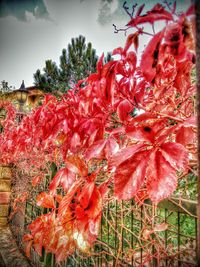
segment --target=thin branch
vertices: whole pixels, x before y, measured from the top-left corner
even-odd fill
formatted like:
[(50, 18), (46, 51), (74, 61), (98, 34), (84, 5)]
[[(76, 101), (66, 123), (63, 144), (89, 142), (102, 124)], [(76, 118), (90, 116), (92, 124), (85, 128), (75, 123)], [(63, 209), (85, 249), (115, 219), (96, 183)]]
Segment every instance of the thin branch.
[(120, 32), (120, 31), (125, 33), (125, 37), (127, 33), (127, 30), (131, 27), (128, 27), (124, 29), (117, 29), (117, 27), (114, 23), (113, 25), (114, 29), (114, 33), (116, 33)]
[(137, 2), (135, 5), (134, 3), (132, 7), (132, 11), (130, 14), (129, 7), (128, 8), (127, 4), (126, 0), (123, 4), (123, 8), (130, 18), (132, 19), (133, 17), (134, 12), (137, 5)]

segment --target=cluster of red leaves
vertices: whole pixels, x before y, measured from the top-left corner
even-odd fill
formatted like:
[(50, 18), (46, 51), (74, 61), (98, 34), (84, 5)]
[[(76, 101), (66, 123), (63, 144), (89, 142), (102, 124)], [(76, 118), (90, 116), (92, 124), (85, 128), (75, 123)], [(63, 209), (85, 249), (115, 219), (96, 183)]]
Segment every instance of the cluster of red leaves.
[[(75, 88), (71, 90), (59, 100), (52, 96), (47, 95), (42, 105), (24, 118), (20, 125), (14, 131), (4, 134), (5, 144), (0, 148), (6, 162), (12, 162), (26, 168), (30, 166), (40, 169), (48, 162), (55, 162), (58, 167), (61, 163), (66, 166), (61, 168), (53, 179), (49, 187), (49, 192), (43, 192), (37, 198), (37, 205), (51, 209), (49, 213), (39, 217), (29, 226), (30, 234), (24, 237), (28, 244), (27, 253), (32, 245), (40, 255), (43, 246), (48, 252), (56, 253), (57, 262), (62, 260), (77, 247), (86, 252), (98, 235), (98, 229), (101, 217), (102, 203), (107, 184), (114, 183), (114, 195), (119, 199), (130, 199), (134, 197), (138, 201), (149, 198), (156, 203), (172, 194), (177, 185), (177, 173), (188, 171), (189, 161), (194, 155), (188, 148), (195, 150), (196, 140), (196, 127), (194, 103), (195, 87), (191, 80), (191, 72), (195, 62), (194, 45), (194, 21), (191, 7), (187, 12), (175, 17), (175, 4), (173, 12), (169, 13), (158, 3), (152, 10), (141, 16), (143, 5), (139, 8), (135, 17), (127, 25), (137, 30), (128, 37), (124, 48), (120, 47), (113, 51), (113, 55), (118, 55), (120, 59), (111, 61), (104, 65), (102, 56), (97, 65), (97, 73), (92, 74), (86, 79), (79, 82)], [(165, 27), (153, 36), (143, 53), (140, 64), (137, 64), (137, 55), (131, 49), (132, 43), (137, 51), (139, 43), (139, 38), (143, 31), (138, 25), (147, 22), (152, 24), (159, 20), (169, 21)], [(109, 177), (102, 182), (94, 184), (102, 170)], [(104, 165), (94, 172), (93, 161)], [(64, 197), (56, 193), (58, 188), (62, 188), (65, 193)], [(40, 176), (36, 176), (33, 181), (34, 186), (41, 181)], [(134, 110), (143, 112), (142, 114), (134, 116)]]
[[(24, 241), (27, 242), (26, 253), (30, 256), (30, 249), (32, 245), (39, 255), (42, 255), (42, 247), (44, 247), (47, 252), (54, 253), (58, 262), (63, 260), (74, 251), (75, 246), (86, 253), (98, 236), (99, 226), (101, 221), (102, 201), (103, 194), (101, 189), (96, 186), (94, 180), (97, 176), (93, 175), (85, 177), (84, 181), (80, 179), (75, 181), (66, 192), (67, 194), (63, 196), (57, 194), (53, 194), (55, 185), (61, 179), (71, 180), (69, 179), (67, 171), (61, 170), (54, 178), (50, 186), (50, 193), (43, 192), (37, 196), (37, 205), (51, 210), (52, 211), (39, 217), (29, 225), (30, 234), (24, 235)], [(62, 188), (66, 191), (66, 183)]]
[(15, 110), (12, 104), (8, 101), (1, 101), (0, 104), (0, 127), (1, 127), (0, 142), (1, 149), (0, 155), (2, 155), (0, 159), (0, 163), (6, 163), (7, 161), (11, 161), (12, 163), (12, 156), (10, 153), (6, 153), (6, 149), (9, 142), (8, 140), (11, 140), (10, 136), (12, 131), (16, 129), (16, 124), (15, 120), (16, 114)]

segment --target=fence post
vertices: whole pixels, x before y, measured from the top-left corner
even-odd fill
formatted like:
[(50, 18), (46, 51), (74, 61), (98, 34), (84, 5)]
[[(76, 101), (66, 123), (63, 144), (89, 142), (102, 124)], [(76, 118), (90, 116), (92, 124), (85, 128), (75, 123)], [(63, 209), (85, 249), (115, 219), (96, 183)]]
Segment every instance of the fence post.
[(9, 206), (11, 191), (11, 177), (12, 175), (10, 167), (8, 166), (1, 165), (0, 168), (0, 227), (4, 227), (7, 226), (8, 220)]
[[(198, 0), (195, 1), (196, 17), (196, 69), (197, 89), (197, 105), (198, 123), (198, 140), (200, 140), (200, 29), (200, 4)], [(198, 190), (198, 197), (197, 202), (198, 200), (197, 207), (197, 266), (200, 266), (200, 142), (198, 142), (198, 178), (197, 182)]]

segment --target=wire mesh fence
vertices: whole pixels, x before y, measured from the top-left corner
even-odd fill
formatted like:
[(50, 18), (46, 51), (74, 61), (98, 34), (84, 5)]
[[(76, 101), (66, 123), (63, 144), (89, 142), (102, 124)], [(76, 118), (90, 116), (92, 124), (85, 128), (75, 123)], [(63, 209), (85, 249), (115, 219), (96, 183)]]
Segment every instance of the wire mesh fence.
[[(144, 202), (142, 205), (132, 200), (128, 201), (118, 201), (113, 197), (108, 197), (104, 205), (103, 215), (98, 238), (90, 252), (86, 254), (80, 253), (78, 250), (59, 266), (65, 267), (70, 266), (78, 266), (82, 267), (89, 266), (125, 266), (130, 267), (155, 266), (166, 267), (170, 266), (179, 267), (189, 267), (197, 266), (196, 261), (197, 220), (195, 210), (196, 202), (191, 200), (190, 201), (175, 197), (178, 190), (173, 198), (161, 202), (157, 207), (148, 201)], [(11, 228), (23, 250), (22, 236), (27, 232), (27, 226), (38, 216), (48, 212), (48, 209), (40, 208), (35, 205), (35, 192), (30, 196), (23, 208), (24, 212), (24, 219), (22, 224), (17, 226), (15, 220), (11, 221)], [(38, 256), (32, 249), (31, 258), (32, 266), (57, 266), (54, 255), (43, 252), (42, 257)], [(43, 186), (45, 188), (48, 184), (48, 179)], [(197, 194), (194, 188), (193, 195)]]

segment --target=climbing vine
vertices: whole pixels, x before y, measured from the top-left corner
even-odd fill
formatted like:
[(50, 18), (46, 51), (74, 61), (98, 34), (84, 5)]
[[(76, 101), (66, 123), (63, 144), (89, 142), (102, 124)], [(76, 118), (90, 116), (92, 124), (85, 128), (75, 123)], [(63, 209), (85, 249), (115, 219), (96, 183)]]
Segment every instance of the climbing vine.
[[(149, 12), (143, 13), (144, 4), (136, 9), (127, 25), (128, 29), (132, 31), (128, 36), (124, 47), (115, 48), (112, 55), (118, 58), (103, 65), (103, 54), (97, 65), (97, 71), (78, 83), (74, 89), (70, 90), (59, 99), (51, 95), (46, 95), (42, 105), (23, 118), (20, 124), (9, 130), (10, 124), (5, 124), (1, 139), (0, 153), (2, 154), (1, 163), (12, 163), (24, 170), (35, 174), (32, 180), (33, 187), (42, 182), (45, 174), (48, 170), (49, 163), (53, 162), (58, 166), (58, 171), (51, 181), (48, 190), (38, 194), (36, 202), (39, 207), (48, 208), (49, 212), (38, 217), (29, 226), (30, 233), (24, 236), (24, 240), (27, 244), (26, 252), (29, 256), (31, 246), (42, 256), (42, 247), (48, 252), (55, 254), (58, 263), (73, 253), (76, 247), (84, 252), (89, 251), (97, 237), (100, 225), (104, 200), (108, 194), (113, 194), (117, 199), (124, 200), (134, 199), (141, 204), (145, 199), (149, 199), (156, 204), (173, 193), (177, 186), (178, 179), (190, 171), (195, 172), (197, 141), (196, 135), (197, 127), (196, 122), (195, 101), (196, 87), (190, 76), (195, 65), (194, 36), (194, 7), (192, 6), (184, 13), (177, 15), (175, 2), (172, 8), (156, 4)], [(145, 32), (144, 24), (149, 23), (153, 26), (159, 20), (166, 24), (161, 31), (150, 33), (151, 39), (144, 50), (140, 62), (137, 57), (137, 50), (140, 45), (140, 38)]]

